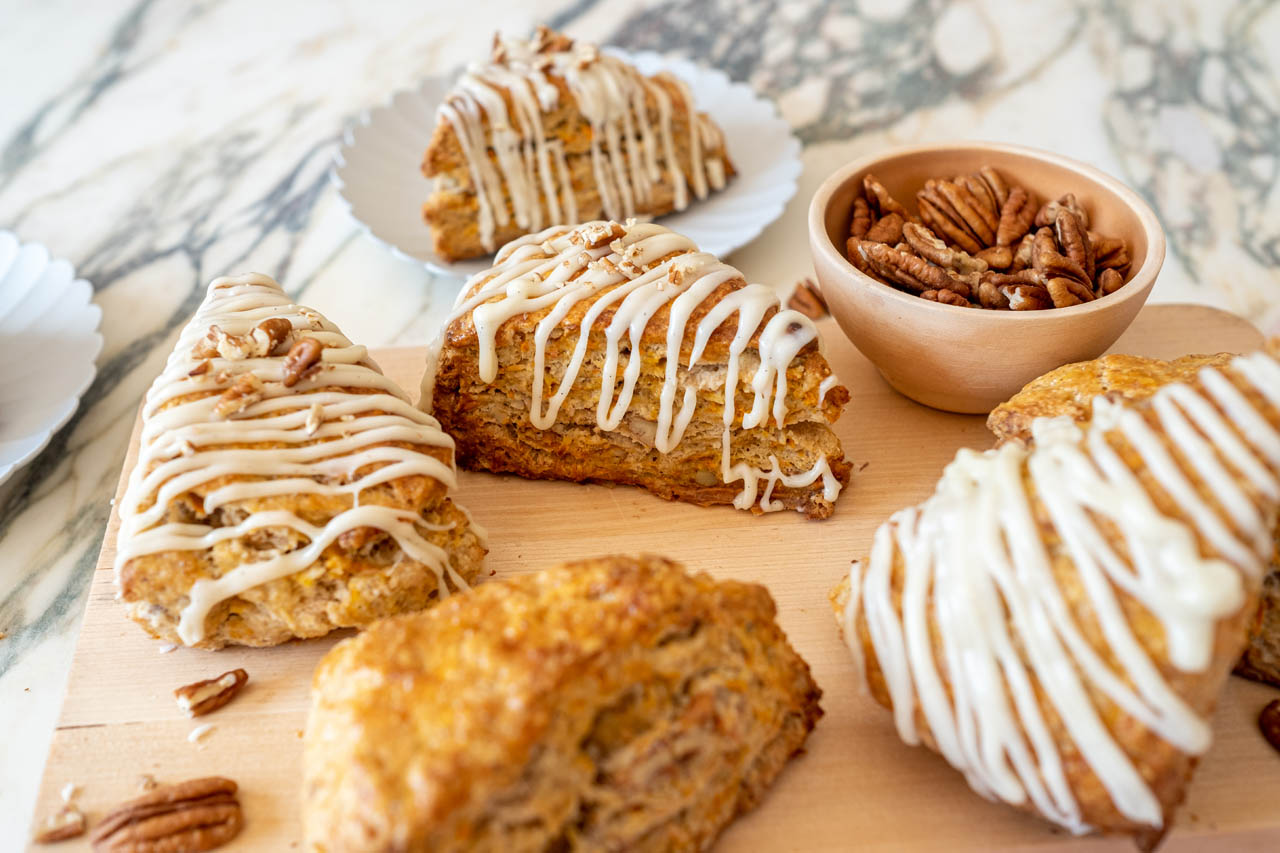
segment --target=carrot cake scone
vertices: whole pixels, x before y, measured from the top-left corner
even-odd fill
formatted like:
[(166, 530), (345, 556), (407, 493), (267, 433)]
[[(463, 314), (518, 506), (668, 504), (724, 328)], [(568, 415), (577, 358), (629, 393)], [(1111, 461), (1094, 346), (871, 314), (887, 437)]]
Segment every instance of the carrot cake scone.
[(1280, 368), (1274, 342), (1264, 351), (1191, 373), (1138, 402), (1095, 403), (1090, 423), (1081, 426), (1067, 417), (1035, 419), (1031, 444), (1011, 442), (984, 453), (960, 450), (927, 502), (894, 514), (876, 533), (869, 558), (856, 563), (833, 597), (843, 635), (874, 698), (891, 709), (899, 734), (907, 744), (926, 744), (963, 772), (973, 789), (1077, 831), (1130, 834), (1147, 850), (1169, 829), (1196, 764), (1212, 743), (1211, 715), (1223, 683), (1243, 649), (1273, 548), (1272, 534), (1280, 505)]
[(532, 40), (495, 38), (489, 62), (470, 64), (439, 109), (437, 123), (421, 169), (436, 185), (423, 210), (437, 254), (449, 261), (488, 254), (511, 239), (559, 223), (575, 223), (604, 217), (655, 216), (679, 210), (721, 188), (734, 173), (721, 130), (703, 113), (697, 112), (688, 85), (666, 71), (646, 78), (627, 62), (541, 26)]
[(303, 817), (308, 848), (317, 853), (391, 853), (395, 851), (704, 851), (735, 816), (754, 807), (820, 718), (820, 690), (776, 623), (774, 602), (762, 586), (687, 574), (676, 562), (650, 557), (601, 557), (485, 584), (421, 613), (387, 619), (331, 649), (316, 670), (304, 743)]
[(483, 534), (448, 496), (455, 483), (452, 442), (435, 420), (412, 406), (404, 392), (383, 375), (362, 346), (352, 344), (333, 324), (312, 309), (294, 305), (271, 278), (253, 274), (216, 280), (146, 396), (138, 460), (121, 503), (116, 574), (117, 592), (129, 616), (153, 636), (184, 645), (216, 649), (228, 644), (263, 646), (368, 623), (382, 616), (421, 609), (476, 577), (484, 554)]
[[(1221, 367), (1235, 358), (1230, 352), (1208, 355), (1189, 355), (1168, 361), (1125, 355), (1108, 355), (1092, 361), (1066, 365), (1032, 381), (1010, 400), (994, 409), (988, 418), (988, 426), (1001, 442), (1016, 441), (1031, 442), (1031, 425), (1037, 417), (1070, 416), (1076, 423), (1087, 423), (1092, 417), (1095, 409), (1119, 400), (1134, 401), (1147, 399), (1167, 384), (1193, 379), (1204, 367)], [(1280, 687), (1280, 571), (1274, 558), (1264, 577), (1259, 607), (1249, 633), (1249, 642), (1234, 671), (1238, 675)]]
[(474, 469), (577, 481), (593, 480), (640, 485), (660, 496), (704, 505), (729, 504), (759, 512), (790, 508), (818, 518), (828, 517), (851, 471), (831, 426), (850, 397), (825, 360), (815, 324), (799, 311), (783, 308), (773, 287), (746, 283), (739, 271), (697, 248), (690, 240), (659, 225), (596, 221), (572, 228), (560, 226), (515, 240), (498, 253), (495, 266), (468, 281), (429, 356), (421, 402), (457, 441), (458, 465)]

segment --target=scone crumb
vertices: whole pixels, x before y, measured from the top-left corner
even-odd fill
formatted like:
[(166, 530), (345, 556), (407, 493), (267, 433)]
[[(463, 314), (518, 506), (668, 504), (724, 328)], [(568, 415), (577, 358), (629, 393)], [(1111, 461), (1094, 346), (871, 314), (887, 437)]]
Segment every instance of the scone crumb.
[(199, 744), (213, 731), (215, 725), (211, 723), (206, 723), (192, 729), (188, 735), (187, 740), (192, 743)]
[(68, 805), (55, 814), (49, 816), (41, 823), (39, 831), (32, 839), (35, 844), (50, 844), (78, 837), (87, 831), (87, 821), (85, 816), (78, 808)]
[(60, 791), (60, 795), (64, 803), (70, 804), (78, 795), (81, 789), (79, 784), (72, 782), (67, 782)]

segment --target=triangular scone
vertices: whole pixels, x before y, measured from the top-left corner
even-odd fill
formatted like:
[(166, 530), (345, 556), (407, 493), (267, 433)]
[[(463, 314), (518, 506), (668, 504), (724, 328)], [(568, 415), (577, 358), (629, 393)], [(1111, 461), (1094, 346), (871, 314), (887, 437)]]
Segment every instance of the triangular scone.
[(772, 287), (746, 283), (741, 274), (680, 235), (658, 225), (596, 221), (573, 228), (558, 227), (511, 242), (498, 253), (495, 267), (468, 281), (429, 356), (422, 403), (456, 439), (460, 466), (539, 478), (606, 481), (640, 485), (661, 496), (701, 504), (730, 504), (758, 512), (791, 508), (817, 518), (828, 517), (851, 468), (831, 427), (850, 397), (825, 360), (813, 322), (795, 310), (782, 309)]
[(877, 530), (869, 559), (856, 563), (833, 597), (842, 631), (875, 699), (892, 708), (899, 733), (908, 744), (923, 743), (942, 754), (982, 794), (1038, 814), (1072, 830), (1132, 834), (1141, 845), (1152, 847), (1170, 826), (1197, 760), (1212, 744), (1210, 717), (1221, 687), (1243, 648), (1271, 551), (1280, 497), (1280, 362), (1264, 351), (1209, 367), (1134, 404), (1095, 402), (1092, 421), (1082, 429), (1067, 417), (1035, 420), (1031, 447), (1013, 441), (983, 454), (963, 449), (949, 465), (930, 500), (896, 514)]
[(734, 173), (720, 129), (703, 113), (697, 113), (689, 87), (666, 71), (647, 78), (625, 61), (541, 27), (532, 40), (495, 38), (490, 61), (469, 66), (439, 109), (437, 125), (424, 158), (423, 173), (436, 181), (434, 191), (423, 208), (437, 254), (450, 260), (486, 255), (515, 237), (559, 223), (575, 223), (602, 217), (656, 216), (680, 209), (720, 188)]
[(473, 581), (485, 553), (483, 534), (446, 494), (454, 485), (453, 444), (434, 419), (413, 407), (402, 390), (382, 374), (363, 346), (354, 345), (318, 312), (293, 304), (276, 283), (263, 275), (214, 280), (202, 305), (186, 328), (145, 400), (139, 457), (121, 505), (116, 576), (118, 594), (129, 616), (155, 637), (191, 646), (218, 648), (228, 644), (263, 646), (368, 623), (390, 614), (418, 610)]

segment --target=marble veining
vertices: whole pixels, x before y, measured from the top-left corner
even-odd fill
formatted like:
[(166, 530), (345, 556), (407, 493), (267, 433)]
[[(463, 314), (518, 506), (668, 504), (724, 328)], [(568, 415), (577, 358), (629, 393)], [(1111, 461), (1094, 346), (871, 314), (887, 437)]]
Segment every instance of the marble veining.
[(257, 270), (281, 280), (291, 295), (333, 317), (352, 339), (371, 345), (426, 342), (459, 285), (393, 257), (359, 234), (327, 179), (340, 130), (362, 110), (426, 74), (448, 73), (487, 49), (495, 20), (515, 34), (543, 21), (596, 41), (679, 54), (717, 67), (774, 98), (806, 146), (800, 190), (777, 224), (731, 258), (753, 280), (784, 286), (809, 273), (804, 220), (808, 197), (828, 172), (846, 159), (890, 145), (966, 136), (1049, 147), (1096, 164), (1138, 188), (1160, 214), (1171, 250), (1153, 300), (1198, 300), (1240, 312), (1274, 333), (1280, 325), (1280, 2), (1204, 0), (842, 0), (662, 0), (642, 5), (614, 0), (471, 0), (463, 16), (450, 3), (405, 4), (387, 0), (206, 0), (103, 0), (0, 1), (0, 224), (67, 257), (95, 287), (106, 341), (97, 377), (76, 415), (41, 455), (0, 489), (0, 770), (0, 838), (23, 838), (61, 696), (79, 619), (137, 404), (212, 277)]

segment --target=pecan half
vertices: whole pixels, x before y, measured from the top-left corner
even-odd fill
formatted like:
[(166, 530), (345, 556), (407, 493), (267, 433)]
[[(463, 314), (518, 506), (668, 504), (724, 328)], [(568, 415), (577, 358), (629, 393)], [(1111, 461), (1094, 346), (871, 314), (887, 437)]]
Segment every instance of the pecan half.
[(871, 210), (865, 197), (859, 195), (854, 199), (850, 229), (850, 237), (861, 239), (865, 237), (872, 224)]
[(908, 222), (902, 229), (902, 233), (908, 244), (923, 258), (937, 265), (961, 274), (985, 272), (988, 267), (987, 263), (961, 250), (951, 248), (927, 227)]
[(1034, 234), (1026, 233), (1014, 249), (1012, 262), (1009, 268), (1009, 273), (1017, 273), (1032, 266), (1034, 239)]
[(998, 245), (980, 251), (974, 257), (984, 262), (988, 268), (998, 270), (1006, 270), (1013, 262), (1013, 250), (1007, 245), (1002, 246)]
[(1131, 262), (1127, 244), (1123, 239), (1103, 237), (1092, 232), (1088, 232), (1088, 237), (1094, 250), (1096, 270), (1114, 269), (1123, 276)]
[(1036, 210), (1036, 201), (1023, 187), (1014, 187), (1009, 192), (1006, 200), (1002, 206), (996, 234), (996, 244), (1002, 246), (1011, 246), (1031, 230)]
[(882, 217), (892, 213), (897, 213), (906, 221), (911, 221), (912, 218), (908, 212), (900, 203), (896, 201), (874, 175), (868, 174), (864, 176), (863, 183), (865, 194), (872, 211)]
[(1053, 226), (1058, 243), (1066, 256), (1077, 263), (1084, 271), (1087, 283), (1095, 279), (1095, 255), (1089, 239), (1087, 230), (1083, 227), (1077, 214), (1064, 208), (1058, 211)]
[(214, 412), (218, 417), (226, 419), (242, 411), (265, 396), (265, 390), (262, 382), (254, 373), (244, 373), (239, 376), (234, 384), (220, 395), (214, 407)]
[(297, 341), (289, 351), (285, 358), (283, 369), (283, 384), (287, 387), (291, 387), (307, 376), (309, 372), (317, 368), (320, 361), (323, 348), (322, 344), (314, 338), (306, 337)]
[(1113, 293), (1120, 289), (1125, 283), (1123, 277), (1114, 269), (1109, 268), (1101, 271), (1098, 277), (1096, 297), (1099, 297)]
[(955, 292), (967, 299), (971, 292), (967, 284), (921, 258), (906, 254), (886, 245), (862, 240), (856, 248), (876, 276), (887, 283), (917, 294), (929, 290), (947, 289)]
[(1059, 211), (1063, 209), (1069, 210), (1077, 215), (1083, 227), (1087, 228), (1089, 224), (1089, 218), (1086, 211), (1077, 201), (1073, 193), (1067, 193), (1056, 200), (1047, 202), (1037, 213), (1034, 222), (1036, 228), (1053, 225)]
[(1263, 736), (1270, 745), (1280, 752), (1280, 699), (1276, 699), (1269, 702), (1261, 711), (1258, 718), (1258, 725)]
[(247, 684), (248, 676), (246, 671), (240, 668), (219, 675), (215, 678), (196, 682), (173, 690), (179, 708), (190, 717), (195, 717), (210, 713), (222, 707), (232, 700)]
[(1073, 279), (1081, 285), (1083, 290), (1090, 290), (1091, 282), (1080, 265), (1060, 252), (1056, 243), (1053, 230), (1047, 227), (1042, 227), (1036, 232), (1032, 246), (1032, 266), (1043, 273), (1046, 278), (1064, 277)]
[(952, 181), (940, 181), (937, 186), (938, 191), (951, 205), (964, 223), (984, 247), (994, 244), (998, 219), (995, 212), (986, 208), (963, 186)]
[(115, 808), (100, 823), (90, 837), (96, 853), (199, 853), (217, 848), (233, 839), (244, 825), (241, 808), (236, 797), (237, 786), (234, 781), (219, 777), (207, 777), (161, 787)]
[(954, 182), (964, 187), (991, 216), (993, 221), (997, 223), (1001, 206), (990, 186), (977, 174), (956, 176)]
[(931, 188), (921, 191), (917, 198), (922, 220), (931, 230), (940, 235), (949, 243), (959, 246), (967, 252), (975, 253), (984, 248), (967, 229), (956, 221), (948, 211), (949, 207), (946, 201), (935, 191)]
[(1043, 273), (1034, 269), (1028, 269), (1015, 274), (987, 273), (982, 276), (982, 282), (996, 288), (1001, 296), (1007, 301), (1008, 307), (1014, 310), (1038, 310), (1053, 307), (1053, 301), (1047, 289), (1047, 281)]
[(1046, 280), (1046, 289), (1053, 301), (1054, 307), (1062, 308), (1094, 300), (1093, 291), (1075, 279), (1067, 277), (1051, 277)]
[(905, 220), (903, 216), (895, 212), (882, 217), (873, 224), (867, 232), (864, 239), (891, 245), (898, 243), (903, 238), (903, 227)]
[(929, 290), (925, 291), (920, 294), (921, 298), (931, 301), (954, 305), (961, 307), (972, 307), (971, 303), (966, 299), (953, 291), (944, 289), (942, 290)]
[(985, 166), (979, 170), (979, 174), (983, 181), (990, 189), (998, 204), (998, 208), (1002, 210), (1011, 190), (1004, 178), (993, 167)]
[(804, 279), (797, 284), (787, 303), (787, 307), (796, 310), (814, 320), (819, 319), (829, 313), (826, 303), (818, 289), (816, 283), (809, 279)]
[(979, 282), (978, 293), (979, 304), (984, 308), (999, 310), (1006, 310), (1010, 308), (1009, 300), (994, 283), (984, 276)]
[(31, 840), (37, 844), (50, 844), (74, 838), (84, 834), (87, 828), (87, 821), (85, 816), (74, 804), (68, 804), (56, 813), (47, 817), (41, 822), (39, 830)]

